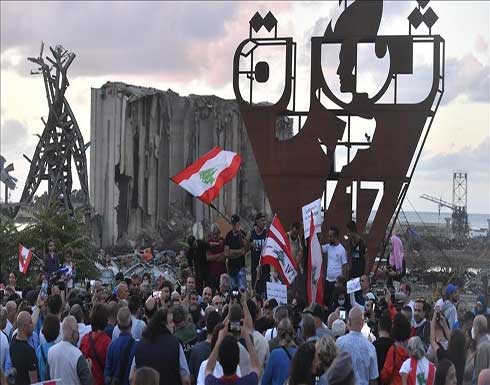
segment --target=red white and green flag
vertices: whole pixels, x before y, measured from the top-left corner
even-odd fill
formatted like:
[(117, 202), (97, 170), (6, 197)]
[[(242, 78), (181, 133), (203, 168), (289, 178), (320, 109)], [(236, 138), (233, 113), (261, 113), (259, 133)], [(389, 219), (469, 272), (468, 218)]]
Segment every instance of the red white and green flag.
[(275, 215), (270, 226), (266, 240), (262, 250), (260, 264), (263, 265), (272, 265), (279, 274), (283, 282), (288, 286), (292, 284), (297, 275), (297, 267), (295, 259), (292, 256), (289, 239), (277, 215)]
[(241, 164), (241, 157), (237, 154), (233, 152), (224, 150), (219, 147), (215, 147), (209, 152), (204, 155), (191, 165), (178, 174), (171, 178), (174, 182), (183, 188), (191, 194), (205, 203), (210, 204), (217, 196), (222, 187), (234, 178)]
[(24, 274), (26, 274), (32, 257), (32, 252), (27, 248), (21, 244), (19, 244), (18, 257), (19, 267), (19, 271), (23, 273)]

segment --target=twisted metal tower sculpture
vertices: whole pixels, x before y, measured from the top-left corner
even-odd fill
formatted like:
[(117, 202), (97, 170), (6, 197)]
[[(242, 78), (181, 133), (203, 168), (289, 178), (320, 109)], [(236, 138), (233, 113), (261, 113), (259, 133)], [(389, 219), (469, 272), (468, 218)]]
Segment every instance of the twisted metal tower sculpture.
[(31, 72), (31, 74), (42, 74), (43, 76), (49, 111), (47, 122), (42, 118), (44, 129), (37, 146), (32, 160), (23, 155), (30, 163), (30, 168), (21, 199), (22, 205), (31, 202), (43, 179), (48, 181), (48, 198), (46, 202), (47, 206), (57, 201), (63, 209), (73, 214), (73, 206), (71, 197), (72, 189), (72, 157), (75, 163), (83, 196), (83, 205), (87, 218), (90, 212), (86, 157), (85, 152), (88, 146), (85, 144), (77, 122), (72, 110), (65, 96), (65, 92), (69, 85), (67, 71), (75, 58), (75, 54), (66, 50), (60, 45), (50, 49), (53, 58), (46, 56), (47, 64), (43, 58), (44, 43), (42, 43), (38, 58), (29, 57), (28, 60), (38, 65), (39, 69)]

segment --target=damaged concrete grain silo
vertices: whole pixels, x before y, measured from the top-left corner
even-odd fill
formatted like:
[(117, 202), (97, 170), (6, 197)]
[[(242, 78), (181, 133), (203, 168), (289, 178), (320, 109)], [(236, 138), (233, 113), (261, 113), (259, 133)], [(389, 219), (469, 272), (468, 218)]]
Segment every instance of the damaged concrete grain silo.
[[(224, 188), (214, 203), (217, 208), (228, 215), (238, 212), (248, 221), (258, 211), (270, 212), (270, 208), (237, 104), (234, 100), (226, 100), (213, 96), (194, 96), (182, 97), (173, 92), (109, 82), (99, 89), (92, 89), (91, 106), (90, 196), (95, 215), (95, 239), (101, 247), (120, 245), (145, 237), (170, 243), (183, 235), (194, 222), (208, 223), (216, 218), (216, 213), (176, 185), (169, 181), (169, 177), (179, 172), (200, 156), (216, 146), (239, 153), (243, 160), (238, 176)], [(286, 119), (278, 122), (277, 133), (279, 138), (284, 139), (293, 136), (291, 123)]]

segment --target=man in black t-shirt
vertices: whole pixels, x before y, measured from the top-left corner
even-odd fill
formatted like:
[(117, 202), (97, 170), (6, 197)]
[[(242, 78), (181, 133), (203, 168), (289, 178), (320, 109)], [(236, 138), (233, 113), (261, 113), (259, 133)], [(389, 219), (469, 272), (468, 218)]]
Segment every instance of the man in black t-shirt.
[(240, 218), (236, 213), (231, 218), (231, 223), (233, 227), (226, 236), (224, 243), (224, 252), (225, 256), (228, 260), (228, 272), (231, 278), (231, 288), (236, 289), (241, 288), (245, 289), (247, 285), (246, 279), (245, 260), (245, 255), (248, 245), (248, 241), (246, 233), (241, 229)]
[(17, 318), (17, 326), (18, 330), (16, 336), (14, 337), (10, 346), (10, 356), (12, 365), (17, 371), (15, 385), (28, 385), (38, 381), (37, 370), (37, 360), (35, 350), (26, 342), (33, 332), (33, 324), (31, 316), (27, 311), (21, 311)]
[[(266, 290), (266, 282), (270, 280), (270, 266), (268, 265), (259, 266), (262, 249), (267, 237), (267, 230), (266, 226), (267, 222), (265, 215), (259, 212), (256, 216), (255, 221), (255, 225), (250, 234), (251, 256), (251, 282), (257, 293), (265, 294)], [(260, 276), (256, 276), (260, 268)]]

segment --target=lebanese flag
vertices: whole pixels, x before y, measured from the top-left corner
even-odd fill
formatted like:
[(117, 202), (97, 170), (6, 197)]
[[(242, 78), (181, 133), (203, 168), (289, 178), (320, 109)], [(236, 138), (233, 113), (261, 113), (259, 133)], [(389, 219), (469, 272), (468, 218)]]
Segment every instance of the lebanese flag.
[(19, 260), (19, 271), (23, 273), (24, 274), (26, 274), (32, 257), (32, 252), (24, 246), (21, 244), (19, 244), (18, 258)]
[(295, 259), (292, 258), (289, 240), (277, 215), (275, 215), (270, 226), (267, 237), (262, 250), (260, 262), (261, 265), (272, 265), (279, 274), (282, 280), (288, 286), (292, 284), (297, 275), (297, 267)]
[(319, 304), (323, 304), (324, 280), (324, 268), (322, 252), (320, 243), (316, 234), (313, 217), (313, 213), (311, 213), (310, 230), (308, 245), (308, 252), (307, 285), (307, 297), (308, 303), (314, 302)]
[(225, 151), (219, 147), (216, 147), (201, 157), (191, 165), (178, 174), (171, 178), (174, 182), (183, 188), (191, 194), (205, 203), (209, 205), (216, 197), (223, 186), (234, 178), (241, 164), (241, 157), (236, 153), (229, 151)]

